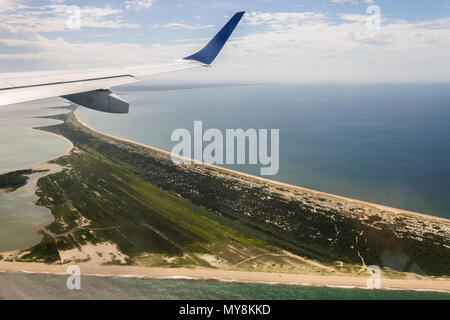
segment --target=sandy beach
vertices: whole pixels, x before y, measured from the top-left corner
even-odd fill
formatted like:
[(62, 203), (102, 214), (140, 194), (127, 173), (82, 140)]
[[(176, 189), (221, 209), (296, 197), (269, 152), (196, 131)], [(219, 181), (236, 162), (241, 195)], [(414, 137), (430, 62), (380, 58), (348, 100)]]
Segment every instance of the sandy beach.
[[(177, 155), (175, 155), (176, 158), (183, 159), (199, 164), (229, 173), (272, 184), (284, 187), (312, 193), (321, 196), (333, 199), (357, 203), (393, 213), (398, 213), (407, 214), (438, 221), (450, 222), (450, 219), (434, 216), (428, 214), (411, 211), (387, 206), (337, 195), (315, 190), (278, 181), (256, 176), (230, 169), (221, 167), (216, 165), (202, 162), (200, 162)], [(78, 118), (76, 111), (74, 113), (76, 120), (81, 124), (94, 132), (119, 141), (136, 145), (171, 156), (172, 153), (161, 149), (123, 138), (114, 136), (100, 131), (93, 128)]]
[[(169, 279), (217, 280), (256, 283), (293, 285), (312, 286), (328, 286), (348, 288), (367, 288), (367, 276), (325, 276), (279, 273), (235, 271), (205, 269), (201, 268), (190, 269), (188, 268), (166, 268), (123, 266), (96, 266), (89, 264), (79, 264), (82, 275), (117, 277), (136, 277)], [(381, 289), (388, 289), (430, 291), (450, 292), (450, 279), (439, 278), (427, 280), (412, 279), (389, 279), (381, 277)], [(49, 265), (37, 263), (0, 262), (0, 272), (10, 272), (15, 273), (19, 272), (32, 273), (57, 274), (65, 274), (69, 265)]]
[[(81, 269), (82, 275), (121, 277), (167, 278), (174, 279), (181, 278), (197, 280), (217, 280), (256, 283), (293, 285), (312, 286), (328, 286), (350, 288), (367, 288), (368, 273), (361, 272), (357, 275), (330, 275), (269, 272), (257, 272), (234, 270), (226, 270), (196, 267), (197, 268), (172, 268), (114, 265), (105, 265), (100, 260), (77, 264)], [(235, 176), (239, 176), (286, 188), (312, 193), (331, 199), (355, 203), (359, 205), (368, 206), (385, 211), (389, 214), (399, 213), (419, 217), (426, 220), (441, 221), (448, 223), (449, 219), (413, 212), (326, 193), (255, 176), (209, 164), (201, 164)], [(383, 277), (383, 271), (381, 277), (381, 288), (388, 289), (430, 291), (450, 292), (450, 281), (449, 277), (443, 278), (422, 277), (412, 273), (405, 273), (403, 279), (393, 279), (389, 277)], [(32, 262), (18, 262), (0, 261), (0, 272), (12, 273), (65, 274), (69, 264), (48, 264)], [(129, 140), (112, 136), (98, 131), (76, 118), (80, 123), (87, 128), (97, 133), (119, 141), (136, 145), (170, 156), (169, 152)], [(71, 148), (63, 155), (68, 155), (74, 146), (71, 142)]]

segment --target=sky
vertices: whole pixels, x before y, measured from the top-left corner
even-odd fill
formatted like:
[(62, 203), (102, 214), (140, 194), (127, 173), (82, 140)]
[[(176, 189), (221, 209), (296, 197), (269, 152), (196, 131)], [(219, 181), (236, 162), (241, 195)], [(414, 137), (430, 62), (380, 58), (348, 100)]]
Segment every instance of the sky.
[(222, 53), (214, 63), (213, 67), (162, 76), (160, 80), (235, 82), (328, 82), (332, 81), (361, 82), (393, 82), (450, 81), (450, 0), (233, 0), (128, 0), (118, 1), (48, 0), (0, 0), (0, 72), (39, 70), (65, 70), (171, 62), (191, 54), (203, 47), (235, 12), (245, 10), (246, 15)]

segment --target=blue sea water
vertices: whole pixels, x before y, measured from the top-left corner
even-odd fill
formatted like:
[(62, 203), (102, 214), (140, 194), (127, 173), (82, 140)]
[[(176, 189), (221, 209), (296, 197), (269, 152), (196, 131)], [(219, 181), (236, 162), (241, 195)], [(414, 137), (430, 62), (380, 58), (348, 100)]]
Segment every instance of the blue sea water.
[(330, 300), (450, 300), (450, 293), (436, 292), (387, 290), (372, 290), (352, 288), (319, 287), (288, 285), (276, 285), (249, 283), (236, 283), (213, 281), (163, 279), (123, 278), (88, 276), (81, 276), (81, 290), (67, 290), (66, 284), (67, 276), (61, 275), (39, 274), (0, 274), (0, 299), (63, 299), (72, 300), (95, 299), (99, 300), (106, 299), (125, 299), (176, 300), (180, 299), (185, 300), (315, 300), (319, 299)]
[[(450, 84), (351, 84), (335, 83), (329, 84), (269, 85), (252, 85), (201, 87), (185, 89), (176, 86), (158, 91), (158, 86), (153, 84), (124, 87), (115, 91), (132, 104), (129, 115), (104, 114), (81, 107), (78, 112), (80, 119), (102, 132), (130, 139), (170, 151), (176, 144), (169, 139), (174, 129), (183, 128), (193, 131), (193, 121), (202, 119), (204, 128), (232, 129), (239, 128), (257, 128), (280, 129), (280, 169), (278, 174), (269, 178), (322, 191), (419, 212), (450, 218)], [(249, 173), (259, 174), (259, 166), (239, 165), (230, 168)]]

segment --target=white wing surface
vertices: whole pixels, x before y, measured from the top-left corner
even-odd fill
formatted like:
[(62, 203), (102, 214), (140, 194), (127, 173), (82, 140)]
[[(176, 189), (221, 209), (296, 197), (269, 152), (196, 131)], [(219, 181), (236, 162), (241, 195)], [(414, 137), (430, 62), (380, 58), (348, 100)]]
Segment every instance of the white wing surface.
[(110, 91), (111, 87), (134, 83), (141, 78), (159, 74), (201, 67), (210, 65), (219, 53), (243, 16), (244, 12), (240, 12), (235, 14), (212, 40), (200, 51), (190, 56), (172, 63), (157, 65), (139, 66), (124, 68), (97, 69), (74, 71), (57, 71), (14, 73), (0, 73), (0, 106), (2, 106), (53, 97), (62, 97), (86, 107), (106, 112), (119, 113), (127, 113), (130, 105), (124, 101)]

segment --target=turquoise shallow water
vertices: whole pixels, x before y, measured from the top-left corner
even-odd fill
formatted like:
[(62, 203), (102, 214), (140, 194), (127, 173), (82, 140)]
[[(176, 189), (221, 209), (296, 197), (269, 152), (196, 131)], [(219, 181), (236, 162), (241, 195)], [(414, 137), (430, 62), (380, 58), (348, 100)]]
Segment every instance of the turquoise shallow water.
[(29, 248), (42, 241), (42, 235), (35, 232), (35, 228), (39, 226), (45, 226), (49, 224), (54, 220), (53, 216), (48, 208), (37, 206), (33, 203), (39, 198), (35, 195), (37, 181), (42, 177), (52, 173), (56, 173), (62, 170), (58, 165), (53, 165), (48, 164), (39, 166), (35, 169), (50, 169), (50, 172), (35, 173), (29, 176), (29, 180), (28, 184), (13, 192), (5, 192), (0, 189), (0, 252)]
[[(59, 98), (48, 100), (10, 106), (0, 108), (0, 174), (15, 170), (27, 169), (34, 165), (38, 165), (33, 169), (44, 169), (49, 167), (40, 164), (52, 159), (68, 151), (72, 145), (68, 141), (58, 136), (31, 129), (35, 127), (57, 124), (58, 120), (40, 119), (34, 117), (67, 112), (61, 109), (51, 108), (67, 104)], [(34, 202), (39, 198), (35, 195), (35, 184), (39, 178), (48, 173), (37, 173), (30, 176), (29, 184), (13, 192), (0, 191), (0, 252), (28, 248), (40, 242), (43, 236), (34, 231), (36, 227), (48, 225), (53, 219), (49, 209), (42, 207), (35, 206)], [(50, 166), (56, 172), (55, 166)]]
[[(116, 91), (131, 104), (130, 115), (103, 114), (84, 108), (79, 109), (78, 114), (81, 119), (98, 130), (171, 151), (175, 144), (170, 138), (172, 131), (178, 128), (186, 128), (193, 131), (193, 120), (202, 120), (204, 128), (232, 129), (239, 128), (259, 128), (280, 129), (280, 172), (270, 178), (322, 191), (424, 213), (450, 218), (450, 95), (449, 84), (396, 84), (374, 85), (336, 84), (299, 85), (269, 85), (199, 88), (180, 90), (169, 90), (157, 92), (158, 86), (153, 85), (120, 88)], [(230, 166), (237, 170), (259, 175), (259, 167), (250, 165)]]
[[(449, 91), (445, 85), (411, 85), (379, 86), (329, 85), (271, 86), (221, 87), (157, 92), (142, 88), (127, 88), (120, 94), (132, 104), (130, 115), (111, 115), (80, 108), (78, 114), (82, 120), (102, 131), (165, 149), (171, 151), (170, 133), (177, 128), (192, 128), (193, 120), (203, 120), (205, 128), (280, 128), (281, 160), (280, 172), (274, 179), (347, 196), (442, 216), (449, 217), (450, 200), (447, 196), (450, 192), (450, 124)], [(87, 299), (233, 299), (450, 299), (449, 294), (428, 292), (386, 291), (372, 291), (357, 289), (327, 288), (228, 283), (211, 281), (200, 281), (83, 277), (81, 291), (70, 291), (65, 288), (65, 276), (14, 274), (0, 274), (0, 298)], [(27, 118), (42, 113), (58, 113), (45, 107), (37, 113), (29, 109), (3, 109), (2, 156), (0, 160), (0, 168), (3, 172), (26, 167), (36, 162), (47, 160), (65, 151), (67, 142), (57, 137), (31, 130), (29, 126), (56, 122)], [(232, 167), (241, 171), (258, 174), (258, 167), (251, 166)], [(18, 220), (7, 211), (7, 222)], [(0, 207), (9, 208), (10, 204), (0, 199)], [(24, 240), (23, 233), (9, 231)]]
[(38, 101), (8, 106), (0, 108), (0, 174), (6, 173), (15, 170), (19, 170), (27, 168), (34, 164), (44, 162), (54, 158), (66, 152), (70, 147), (70, 143), (66, 140), (60, 137), (41, 131), (31, 129), (35, 127), (57, 124), (58, 121), (47, 119), (39, 119), (35, 117), (68, 112), (61, 109), (53, 108), (68, 104), (61, 99), (50, 99)]
[(259, 300), (299, 300), (322, 299), (332, 300), (339, 299), (351, 300), (392, 299), (441, 299), (450, 300), (450, 294), (434, 292), (422, 292), (408, 291), (351, 289), (320, 287), (289, 286), (208, 281), (184, 280), (120, 278), (85, 276), (81, 277), (81, 290), (68, 290), (66, 286), (67, 277), (59, 275), (23, 274), (0, 274), (0, 299), (150, 299), (154, 300), (161, 299), (172, 299), (201, 300), (205, 299), (224, 300), (228, 299)]

